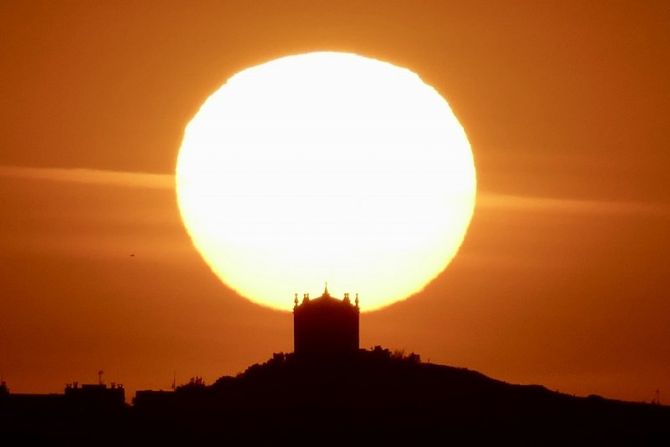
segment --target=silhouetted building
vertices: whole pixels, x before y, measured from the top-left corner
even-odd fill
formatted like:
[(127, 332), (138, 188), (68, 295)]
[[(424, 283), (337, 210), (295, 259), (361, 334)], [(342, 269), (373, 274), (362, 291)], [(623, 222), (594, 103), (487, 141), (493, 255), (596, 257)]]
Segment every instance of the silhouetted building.
[(95, 384), (84, 384), (80, 386), (77, 382), (66, 386), (64, 393), (66, 401), (71, 404), (76, 404), (88, 407), (103, 408), (108, 408), (121, 407), (125, 405), (125, 391), (123, 385), (113, 384), (109, 387), (103, 383)]
[[(74, 434), (95, 433), (105, 433), (105, 436), (114, 434), (115, 430), (114, 423), (123, 422), (129, 408), (125, 403), (125, 389), (119, 385), (108, 387), (104, 384), (80, 385), (75, 383), (66, 387), (63, 393), (40, 394), (12, 393), (4, 386), (4, 396), (0, 394), (0, 445), (4, 445), (3, 440), (20, 434), (26, 445), (53, 445), (49, 440), (57, 438), (68, 439)], [(55, 444), (80, 445), (76, 442), (57, 443)]]
[(358, 295), (356, 295), (355, 303), (351, 303), (348, 292), (342, 300), (331, 297), (326, 286), (323, 296), (310, 300), (308, 293), (304, 295), (302, 303), (298, 302), (297, 293), (295, 297), (294, 316), (294, 350), (297, 356), (306, 357), (344, 355), (357, 352), (359, 348), (359, 316)]
[(123, 386), (119, 384), (112, 384), (109, 387), (103, 383), (95, 384), (86, 384), (80, 385), (76, 382), (66, 385), (63, 394), (54, 393), (44, 394), (18, 393), (11, 393), (3, 381), (0, 385), (0, 398), (4, 398), (11, 403), (21, 406), (29, 407), (33, 406), (38, 407), (43, 404), (67, 406), (68, 408), (109, 409), (121, 408), (125, 406), (125, 390)]

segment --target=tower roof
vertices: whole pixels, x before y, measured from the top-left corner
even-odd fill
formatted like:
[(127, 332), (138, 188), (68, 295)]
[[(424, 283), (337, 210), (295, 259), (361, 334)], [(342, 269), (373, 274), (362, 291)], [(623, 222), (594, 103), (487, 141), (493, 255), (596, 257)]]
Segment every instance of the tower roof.
[(349, 293), (344, 293), (344, 299), (340, 299), (332, 296), (329, 292), (327, 281), (326, 283), (322, 295), (316, 298), (310, 298), (308, 293), (304, 293), (302, 302), (298, 302), (297, 294), (296, 293), (294, 302), (295, 304), (294, 309), (300, 308), (304, 306), (315, 307), (319, 307), (325, 305), (337, 305), (358, 308), (358, 294), (356, 294), (356, 301), (354, 305), (349, 298)]

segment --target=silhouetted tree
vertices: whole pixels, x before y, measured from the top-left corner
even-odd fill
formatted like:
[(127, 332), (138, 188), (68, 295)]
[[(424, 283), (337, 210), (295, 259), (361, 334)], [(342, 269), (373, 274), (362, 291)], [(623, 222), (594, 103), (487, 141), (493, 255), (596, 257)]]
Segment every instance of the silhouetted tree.
[(198, 376), (193, 376), (195, 377), (191, 377), (188, 383), (176, 387), (176, 391), (184, 391), (200, 389), (205, 389), (206, 385), (202, 377)]

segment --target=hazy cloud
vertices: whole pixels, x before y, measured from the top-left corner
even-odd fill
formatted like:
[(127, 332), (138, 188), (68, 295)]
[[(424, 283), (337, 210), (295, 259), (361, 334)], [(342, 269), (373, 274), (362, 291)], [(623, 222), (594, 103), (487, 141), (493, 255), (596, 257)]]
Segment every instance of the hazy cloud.
[(0, 177), (6, 177), (76, 183), (105, 185), (138, 188), (165, 189), (174, 189), (174, 175), (104, 170), (76, 168), (40, 168), (0, 166)]
[(636, 202), (585, 200), (538, 197), (500, 194), (484, 192), (478, 195), (476, 207), (490, 209), (549, 212), (572, 213), (622, 214), (636, 213), (657, 214), (664, 214), (668, 211), (664, 206), (660, 206), (649, 203)]
[[(479, 192), (477, 199), (477, 207), (484, 209), (494, 209), (515, 211), (527, 211), (573, 213), (622, 214), (635, 213), (658, 214), (667, 214), (668, 210), (663, 206), (639, 202), (584, 200), (540, 197), (503, 194), (488, 192)], [(0, 166), (0, 177), (6, 177), (76, 183), (105, 185), (136, 188), (167, 189), (175, 189), (175, 176), (171, 174), (163, 174), (78, 168), (43, 168)]]

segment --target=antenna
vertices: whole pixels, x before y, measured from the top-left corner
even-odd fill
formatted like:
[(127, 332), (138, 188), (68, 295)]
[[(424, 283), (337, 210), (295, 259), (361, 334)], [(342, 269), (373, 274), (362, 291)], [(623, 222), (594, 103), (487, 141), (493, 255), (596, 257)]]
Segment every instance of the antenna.
[(173, 373), (173, 381), (171, 387), (171, 388), (174, 392), (176, 389), (176, 369)]
[(103, 370), (99, 370), (97, 374), (98, 374), (98, 383), (99, 385), (103, 385), (103, 382), (102, 377), (104, 373), (104, 371)]

